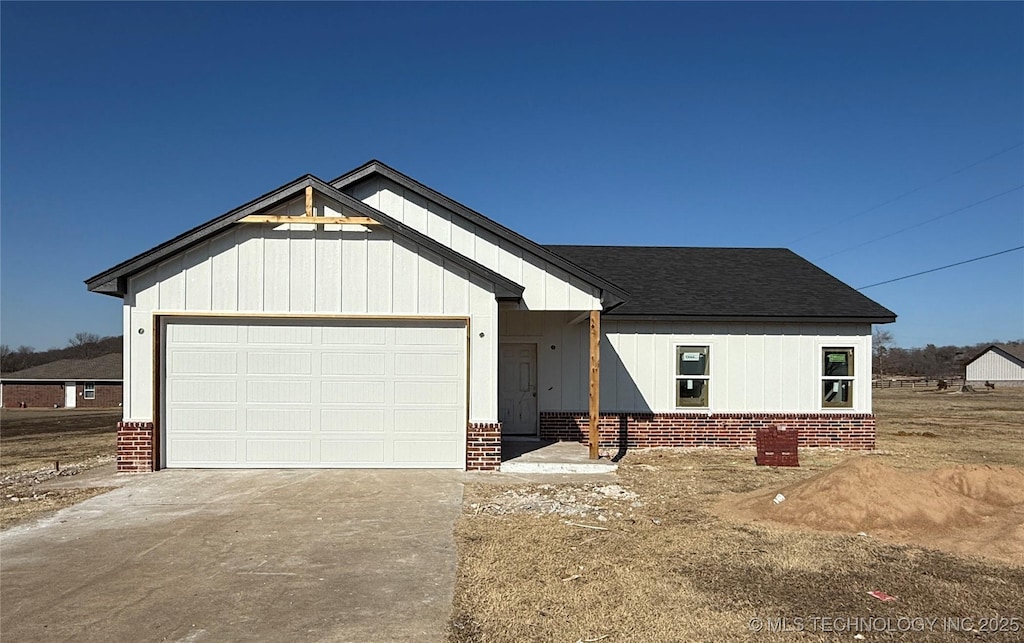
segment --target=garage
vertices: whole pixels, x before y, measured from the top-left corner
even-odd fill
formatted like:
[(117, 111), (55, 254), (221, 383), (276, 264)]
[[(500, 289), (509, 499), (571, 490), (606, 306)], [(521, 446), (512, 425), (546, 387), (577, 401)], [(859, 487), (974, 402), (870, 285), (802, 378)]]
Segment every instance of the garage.
[(377, 319), (202, 317), (161, 317), (162, 352), (161, 365), (162, 466), (176, 468), (464, 468), (467, 415), (467, 332), (465, 319)]

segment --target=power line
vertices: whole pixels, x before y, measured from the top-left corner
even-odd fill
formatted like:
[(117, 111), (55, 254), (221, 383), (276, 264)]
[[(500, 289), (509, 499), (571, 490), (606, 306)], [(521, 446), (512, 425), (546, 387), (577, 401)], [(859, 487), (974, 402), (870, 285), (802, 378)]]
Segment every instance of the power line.
[(1024, 245), (1013, 248), (982, 256), (939, 267), (892, 279), (862, 287), (857, 288), (858, 291), (911, 278), (922, 275), (943, 270), (997, 256), (1024, 249)]
[[(1024, 146), (1024, 140), (949, 173), (941, 176), (934, 180), (923, 184), (903, 193), (844, 218), (834, 223), (844, 223), (874, 211), (925, 189), (992, 159)], [(793, 241), (791, 245), (830, 230), (833, 224), (805, 235)]]
[(876, 242), (882, 240), (886, 239), (957, 213), (967, 210), (1023, 188), (1024, 188), (1024, 183), (1015, 187), (953, 210), (919, 222), (879, 237), (851, 246), (828, 255), (816, 258), (815, 261), (827, 259)]

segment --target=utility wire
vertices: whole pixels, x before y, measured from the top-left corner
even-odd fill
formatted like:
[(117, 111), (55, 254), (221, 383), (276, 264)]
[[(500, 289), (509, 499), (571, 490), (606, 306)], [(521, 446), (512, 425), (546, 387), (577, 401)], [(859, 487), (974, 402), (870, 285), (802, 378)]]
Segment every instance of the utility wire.
[(828, 255), (816, 258), (815, 261), (827, 259), (876, 242), (922, 226), (988, 202), (1005, 195), (1024, 188), (1024, 183), (1015, 187), (953, 210), (919, 222), (879, 237), (851, 246)]
[[(840, 220), (835, 223), (844, 223), (874, 211), (925, 189), (992, 159), (1024, 146), (1024, 140), (1015, 144), (942, 176), (930, 182), (921, 185), (887, 200), (867, 208)], [(831, 225), (805, 235), (794, 240), (791, 245), (830, 230)]]
[(1024, 246), (1017, 247), (986, 255), (931, 269), (896, 278), (857, 288), (858, 291), (911, 278), (922, 275), (939, 271), (973, 262), (1024, 249)]

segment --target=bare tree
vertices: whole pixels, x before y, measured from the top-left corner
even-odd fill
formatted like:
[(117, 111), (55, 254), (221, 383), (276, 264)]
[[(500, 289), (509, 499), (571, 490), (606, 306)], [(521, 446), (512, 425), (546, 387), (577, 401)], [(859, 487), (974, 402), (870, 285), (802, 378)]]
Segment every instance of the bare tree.
[(74, 335), (69, 341), (69, 346), (72, 350), (72, 355), (76, 358), (89, 359), (98, 355), (96, 343), (100, 341), (101, 337), (95, 333), (79, 332)]
[(874, 370), (878, 377), (882, 376), (886, 363), (886, 358), (891, 347), (894, 342), (894, 336), (890, 331), (879, 328), (875, 328), (873, 332), (872, 344), (873, 360), (873, 364)]
[(85, 332), (76, 333), (69, 341), (68, 345), (72, 347), (98, 342), (101, 338), (98, 334)]

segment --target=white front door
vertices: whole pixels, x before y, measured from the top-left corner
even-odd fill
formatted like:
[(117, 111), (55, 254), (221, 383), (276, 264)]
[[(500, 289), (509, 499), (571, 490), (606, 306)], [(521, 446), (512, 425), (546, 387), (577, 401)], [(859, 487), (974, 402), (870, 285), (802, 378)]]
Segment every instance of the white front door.
[(513, 343), (503, 343), (500, 348), (499, 365), (499, 420), (502, 424), (502, 435), (538, 435), (537, 391), (537, 344)]
[(77, 404), (77, 395), (76, 382), (65, 382), (65, 408), (75, 408)]

